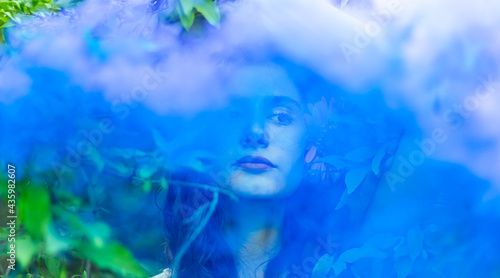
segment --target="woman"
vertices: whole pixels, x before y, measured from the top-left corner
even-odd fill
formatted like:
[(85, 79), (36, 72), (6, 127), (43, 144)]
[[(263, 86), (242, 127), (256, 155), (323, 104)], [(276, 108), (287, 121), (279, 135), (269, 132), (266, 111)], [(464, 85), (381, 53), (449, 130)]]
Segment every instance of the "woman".
[[(227, 89), (232, 98), (229, 106), (216, 112), (214, 123), (222, 125), (212, 125), (219, 142), (211, 146), (218, 157), (210, 162), (210, 170), (205, 174), (185, 172), (173, 176), (165, 210), (168, 252), (174, 277), (302, 277), (308, 277), (319, 258), (325, 254), (333, 255), (339, 247), (339, 239), (331, 237), (331, 228), (336, 227), (339, 236), (346, 231), (348, 218), (344, 210), (332, 214), (345, 187), (342, 183), (335, 183), (335, 169), (323, 164), (311, 163), (321, 146), (321, 132), (315, 132), (310, 114), (315, 114), (317, 123), (319, 115), (308, 110), (317, 108), (309, 100), (319, 94), (310, 91), (319, 89), (328, 95), (318, 78), (314, 82), (303, 72), (269, 63), (242, 66), (229, 77)], [(337, 104), (332, 100), (328, 112), (340, 112), (345, 105), (337, 99)], [(209, 184), (210, 188), (199, 189), (181, 185), (193, 185), (197, 183)], [(332, 129), (323, 123), (322, 129)], [(344, 144), (344, 152), (350, 147)]]

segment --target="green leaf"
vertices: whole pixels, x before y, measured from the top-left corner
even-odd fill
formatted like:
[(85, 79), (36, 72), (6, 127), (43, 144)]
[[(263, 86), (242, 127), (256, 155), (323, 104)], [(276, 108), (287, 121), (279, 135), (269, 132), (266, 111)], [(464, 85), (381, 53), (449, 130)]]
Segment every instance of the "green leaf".
[(102, 245), (102, 247), (98, 247), (92, 244), (83, 244), (78, 247), (79, 251), (83, 253), (84, 256), (90, 259), (94, 263), (101, 268), (108, 269), (127, 277), (145, 277), (149, 275), (144, 268), (139, 264), (130, 252), (118, 242), (113, 242)]
[(152, 187), (152, 181), (149, 179), (147, 179), (147, 181), (146, 179), (142, 185), (142, 188), (145, 193), (149, 193), (151, 191)]
[(187, 14), (184, 14), (180, 5), (177, 5), (177, 11), (179, 15), (181, 23), (185, 29), (189, 31), (194, 22), (195, 15), (193, 11)]
[(200, 4), (196, 4), (195, 7), (197, 11), (201, 13), (210, 24), (214, 26), (219, 26), (220, 20), (220, 12), (216, 4), (211, 0), (205, 0)]
[(58, 276), (60, 271), (60, 267), (61, 263), (59, 258), (58, 257), (44, 256), (45, 263), (50, 273), (51, 274), (57, 277)]
[(32, 239), (28, 237), (23, 237), (25, 238), (20, 238), (16, 240), (16, 244), (17, 258), (19, 261), (20, 265), (26, 268), (29, 266), (31, 261), (33, 257), (36, 253), (38, 249), (37, 245), (36, 243), (32, 241)]
[(0, 241), (7, 241), (8, 237), (9, 233), (10, 235), (9, 229), (5, 228), (7, 227), (4, 227), (0, 228)]
[(4, 43), (5, 41), (5, 37), (3, 29), (0, 29), (0, 44)]
[(180, 0), (179, 2), (182, 9), (183, 14), (187, 15), (194, 12), (193, 11), (194, 5), (193, 0)]
[(37, 239), (41, 238), (48, 230), (48, 226), (51, 219), (50, 206), (50, 198), (46, 189), (38, 186), (36, 187), (30, 187), (20, 193), (19, 214), (21, 222), (26, 228), (29, 234)]
[(59, 252), (63, 250), (67, 250), (70, 246), (70, 242), (69, 242), (64, 239), (59, 238), (57, 234), (53, 229), (49, 229), (45, 236), (45, 251), (50, 255), (55, 255)]
[(60, 273), (59, 278), (67, 278), (67, 274), (65, 265), (62, 265), (62, 267)]

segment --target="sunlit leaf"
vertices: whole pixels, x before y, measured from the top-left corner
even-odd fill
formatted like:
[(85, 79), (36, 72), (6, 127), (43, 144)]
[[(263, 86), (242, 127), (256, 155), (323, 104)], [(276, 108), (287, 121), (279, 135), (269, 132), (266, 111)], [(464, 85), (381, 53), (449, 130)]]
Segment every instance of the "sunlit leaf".
[(194, 12), (190, 12), (186, 14), (185, 15), (180, 6), (181, 5), (177, 5), (177, 12), (178, 12), (181, 23), (186, 30), (190, 30), (190, 29), (194, 22), (195, 16)]
[(67, 276), (66, 267), (63, 265), (62, 265), (60, 273), (59, 278), (67, 278)]
[(218, 8), (216, 4), (211, 0), (205, 0), (200, 4), (196, 4), (195, 6), (196, 10), (200, 12), (210, 24), (214, 26), (218, 26), (220, 22), (220, 13)]
[(17, 256), (16, 256), (19, 262), (24, 268), (28, 267), (32, 259), (37, 252), (38, 248), (37, 245), (31, 238), (27, 237), (22, 237), (24, 238), (18, 238), (16, 241), (16, 246)]

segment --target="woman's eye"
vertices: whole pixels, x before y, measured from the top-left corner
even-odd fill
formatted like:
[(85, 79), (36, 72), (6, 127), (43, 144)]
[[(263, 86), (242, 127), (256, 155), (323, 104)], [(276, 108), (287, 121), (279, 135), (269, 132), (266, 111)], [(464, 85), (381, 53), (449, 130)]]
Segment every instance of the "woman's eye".
[(290, 124), (293, 120), (292, 116), (287, 113), (283, 112), (279, 112), (274, 114), (269, 118), (276, 124), (281, 125), (286, 125)]

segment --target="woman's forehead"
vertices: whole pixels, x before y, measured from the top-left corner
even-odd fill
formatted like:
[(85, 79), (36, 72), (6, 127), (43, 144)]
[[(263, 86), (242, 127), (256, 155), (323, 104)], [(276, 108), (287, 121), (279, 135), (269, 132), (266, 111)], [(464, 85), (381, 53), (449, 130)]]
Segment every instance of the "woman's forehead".
[(273, 65), (266, 65), (264, 66), (253, 66), (240, 69), (236, 71), (230, 80), (228, 87), (229, 93), (236, 98), (240, 98), (264, 102), (276, 103), (277, 102), (294, 102), (300, 105), (302, 102), (300, 95), (292, 81), (283, 69)]

